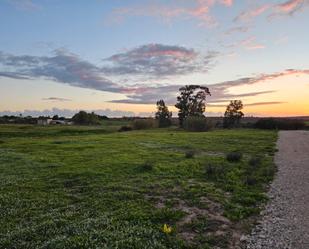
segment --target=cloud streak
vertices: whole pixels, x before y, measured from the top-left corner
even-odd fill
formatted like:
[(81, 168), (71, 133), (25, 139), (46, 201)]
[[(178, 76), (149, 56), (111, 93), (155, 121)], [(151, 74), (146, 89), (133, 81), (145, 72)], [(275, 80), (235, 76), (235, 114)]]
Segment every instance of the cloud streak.
[[(239, 94), (235, 94), (231, 93), (233, 87), (252, 85), (262, 83), (268, 80), (273, 80), (282, 77), (291, 75), (304, 74), (309, 75), (309, 69), (301, 70), (291, 69), (287, 69), (287, 70), (280, 72), (269, 74), (261, 74), (257, 76), (253, 77), (246, 77), (235, 80), (229, 81), (208, 85), (212, 94), (212, 96), (208, 98), (208, 103), (218, 103), (228, 101), (234, 99), (245, 97), (251, 97), (272, 93), (275, 91), (263, 91), (251, 92)], [(127, 95), (127, 99), (118, 100), (114, 100), (110, 102), (117, 103), (145, 104), (152, 104), (157, 101), (158, 97), (162, 98), (169, 104), (174, 104), (176, 97), (178, 93), (178, 89), (184, 85), (167, 85), (165, 86), (154, 87), (150, 87), (144, 86), (139, 88), (139, 91), (133, 91)]]
[[(257, 106), (270, 105), (274, 105), (287, 103), (288, 102), (283, 102), (275, 101), (273, 102), (260, 102), (248, 103), (244, 103), (245, 106)], [(226, 104), (208, 104), (209, 107), (225, 107), (228, 105)]]
[(42, 100), (49, 101), (61, 101), (59, 102), (73, 101), (70, 99), (63, 98), (57, 97), (51, 97), (47, 98), (42, 98)]
[(291, 16), (295, 13), (302, 11), (307, 7), (309, 6), (309, 2), (306, 0), (289, 0), (281, 3), (275, 4), (264, 4), (259, 6), (255, 6), (242, 12), (237, 16), (234, 19), (234, 21), (242, 21), (246, 22), (250, 21), (254, 18), (264, 14), (264, 13), (268, 12), (268, 18), (271, 19), (275, 17), (288, 15)]
[(115, 9), (109, 19), (118, 22), (129, 16), (148, 16), (157, 18), (161, 20), (170, 21), (177, 18), (188, 19), (192, 19), (197, 20), (200, 26), (213, 26), (217, 24), (217, 22), (211, 14), (210, 9), (215, 5), (222, 5), (228, 7), (233, 6), (233, 0), (189, 0), (190, 5), (181, 6), (178, 1), (172, 1), (171, 0), (172, 4), (162, 4), (155, 1), (153, 2), (147, 2), (146, 4), (129, 7)]
[(33, 1), (29, 0), (7, 0), (8, 3), (12, 5), (16, 8), (21, 10), (25, 10), (29, 11), (36, 10), (40, 9), (40, 6), (34, 3)]
[(261, 15), (272, 7), (271, 6), (270, 4), (265, 4), (242, 12), (236, 17), (235, 17), (234, 21), (249, 21), (253, 18)]
[(252, 36), (234, 43), (226, 46), (226, 47), (230, 48), (239, 47), (248, 50), (250, 50), (263, 49), (267, 47), (263, 44), (256, 41), (256, 37), (254, 36)]

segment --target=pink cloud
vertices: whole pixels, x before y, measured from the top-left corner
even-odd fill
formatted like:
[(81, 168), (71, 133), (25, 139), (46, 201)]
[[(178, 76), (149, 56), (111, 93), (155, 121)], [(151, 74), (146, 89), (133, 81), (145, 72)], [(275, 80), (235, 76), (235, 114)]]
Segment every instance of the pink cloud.
[(222, 3), (226, 5), (227, 6), (232, 6), (233, 4), (233, 0), (222, 0)]
[(251, 50), (262, 49), (266, 48), (264, 45), (260, 44), (250, 44), (252, 45), (248, 45), (246, 48), (247, 50)]
[(174, 18), (188, 18), (195, 19), (199, 21), (199, 25), (214, 26), (218, 23), (211, 14), (210, 11), (213, 6), (217, 4), (222, 5), (229, 7), (233, 5), (233, 0), (193, 0), (194, 6), (181, 6), (176, 4), (174, 5), (162, 4), (156, 3), (130, 7), (115, 9), (112, 14), (112, 19), (115, 21), (120, 21), (127, 16), (148, 16), (160, 18), (162, 20), (169, 21)]
[(277, 5), (276, 8), (279, 12), (286, 13), (291, 13), (298, 9), (302, 7), (303, 4), (305, 4), (305, 1), (303, 0), (290, 0), (288, 1)]
[(261, 44), (256, 42), (256, 37), (252, 36), (253, 37), (250, 37), (244, 40), (240, 41), (239, 45), (244, 48), (248, 50), (251, 50), (262, 49), (266, 48), (265, 45)]
[(248, 21), (255, 17), (259, 16), (263, 14), (267, 11), (270, 11), (269, 18), (272, 18), (279, 15), (291, 15), (298, 11), (300, 11), (309, 6), (309, 1), (307, 0), (289, 0), (279, 4), (266, 4), (253, 8), (244, 11), (239, 14), (234, 20), (235, 21)]
[(271, 6), (270, 4), (266, 4), (258, 7), (241, 12), (234, 20), (237, 21), (239, 20), (244, 21), (248, 21), (255, 17), (256, 17), (262, 14), (268, 10), (269, 10)]

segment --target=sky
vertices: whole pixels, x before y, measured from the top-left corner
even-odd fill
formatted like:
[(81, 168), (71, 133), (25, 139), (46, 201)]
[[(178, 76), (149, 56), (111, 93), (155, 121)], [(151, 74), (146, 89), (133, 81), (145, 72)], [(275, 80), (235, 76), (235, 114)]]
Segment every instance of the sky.
[(243, 100), (245, 116), (304, 116), (309, 114), (309, 0), (117, 0), (0, 0), (0, 115), (10, 114), (17, 115), (21, 114), (35, 116), (56, 114), (69, 117), (80, 110), (92, 111), (113, 117), (130, 116), (152, 116), (156, 109), (156, 100), (163, 99), (167, 104), (175, 117), (178, 111), (174, 106), (179, 87), (190, 84), (197, 84), (209, 87), (211, 94), (207, 99), (206, 116), (222, 116), (230, 100)]

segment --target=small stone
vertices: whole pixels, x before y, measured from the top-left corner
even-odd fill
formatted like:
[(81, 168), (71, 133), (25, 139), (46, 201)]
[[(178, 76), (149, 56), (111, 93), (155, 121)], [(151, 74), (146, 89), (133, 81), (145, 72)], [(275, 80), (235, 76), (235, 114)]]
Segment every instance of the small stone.
[(241, 242), (244, 242), (248, 240), (248, 237), (244, 235), (242, 235), (240, 239)]

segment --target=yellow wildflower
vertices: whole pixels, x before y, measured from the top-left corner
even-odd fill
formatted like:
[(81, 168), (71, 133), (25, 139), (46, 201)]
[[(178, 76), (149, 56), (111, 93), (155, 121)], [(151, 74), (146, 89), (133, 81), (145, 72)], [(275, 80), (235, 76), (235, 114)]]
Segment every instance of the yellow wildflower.
[(172, 231), (172, 227), (166, 224), (165, 223), (162, 229), (162, 231), (166, 234), (170, 234)]

